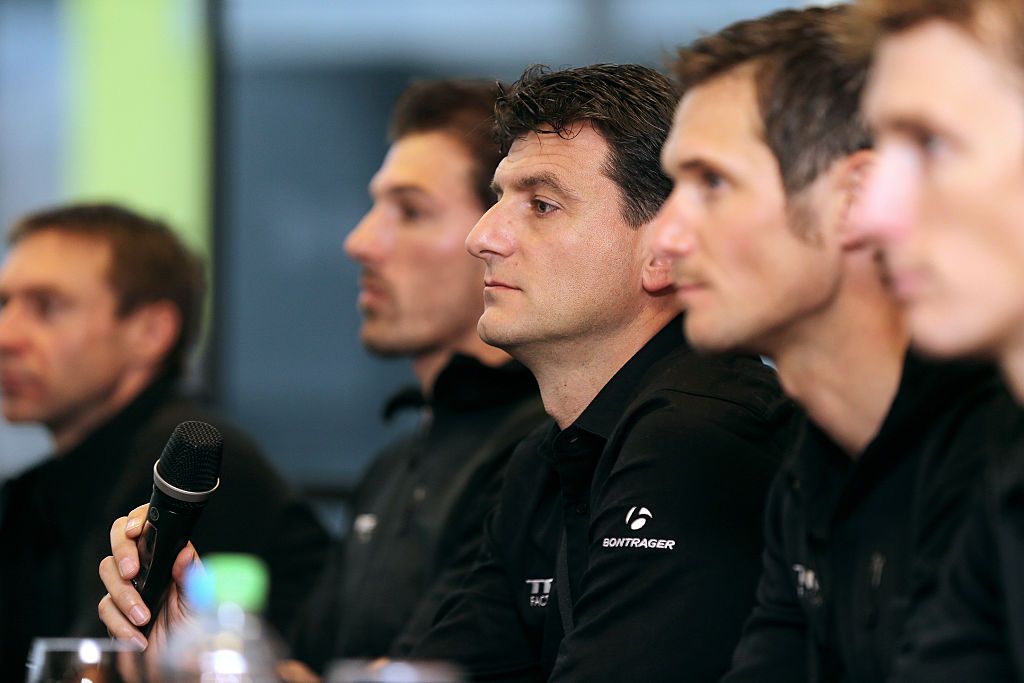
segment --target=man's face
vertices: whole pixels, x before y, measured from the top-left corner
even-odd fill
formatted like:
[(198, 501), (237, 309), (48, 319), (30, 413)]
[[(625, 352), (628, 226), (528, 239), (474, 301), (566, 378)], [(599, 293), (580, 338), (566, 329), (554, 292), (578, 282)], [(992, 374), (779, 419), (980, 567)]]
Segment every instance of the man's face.
[(556, 134), (530, 133), (515, 142), (495, 173), (494, 185), (501, 199), (481, 219), (465, 242), (470, 252), (485, 263), (484, 312), (477, 327), (483, 340), (510, 351), (531, 344), (601, 338), (615, 327), (624, 327), (634, 320), (642, 298), (643, 228), (631, 228), (623, 218), (619, 187), (602, 172), (609, 150), (606, 140), (588, 123), (578, 123), (567, 140)]
[(131, 337), (128, 320), (117, 317), (117, 298), (107, 279), (112, 250), (106, 242), (54, 230), (39, 232), (18, 242), (9, 252), (0, 274), (0, 379), (4, 417), (13, 422), (40, 422), (54, 428), (73, 423), (77, 417), (108, 403), (132, 364)]
[(839, 286), (840, 251), (830, 230), (820, 229), (827, 204), (825, 174), (787, 203), (777, 160), (762, 139), (753, 70), (742, 66), (690, 90), (681, 101), (662, 155), (665, 169), (674, 182), (673, 192), (655, 220), (653, 244), (655, 255), (672, 259), (677, 298), (686, 309), (686, 334), (695, 346), (709, 350), (744, 349), (769, 353), (794, 325), (824, 307)]
[(924, 349), (941, 355), (996, 351), (1024, 331), (1024, 97), (1018, 72), (992, 47), (952, 25), (936, 19), (885, 39), (879, 49), (864, 101), (865, 115), (875, 134), (878, 157), (854, 220), (859, 229), (882, 246), (894, 293), (906, 306), (914, 340)]
[(473, 163), (470, 155), (455, 137), (443, 132), (410, 134), (394, 143), (369, 187), (374, 205), (345, 240), (345, 252), (362, 267), (358, 305), (364, 316), (360, 339), (372, 351), (388, 355), (419, 355), (438, 350), (452, 350), (476, 333), (476, 324), (481, 311), (482, 267), (465, 252), (464, 241), (483, 210), (473, 187)]

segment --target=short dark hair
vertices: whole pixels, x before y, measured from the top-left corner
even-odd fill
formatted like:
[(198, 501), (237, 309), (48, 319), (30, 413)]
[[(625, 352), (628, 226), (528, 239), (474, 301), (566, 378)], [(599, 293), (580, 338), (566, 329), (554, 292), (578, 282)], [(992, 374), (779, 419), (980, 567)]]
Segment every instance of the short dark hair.
[(635, 228), (652, 219), (671, 191), (672, 183), (660, 168), (660, 152), (670, 128), (677, 95), (670, 81), (655, 70), (639, 65), (598, 64), (589, 66), (553, 71), (542, 65), (529, 66), (519, 79), (499, 96), (496, 108), (497, 132), (502, 155), (506, 154), (514, 141), (530, 132), (557, 134), (566, 139), (573, 134), (573, 124), (589, 121), (608, 143), (609, 153), (603, 172), (620, 188), (624, 219)]
[(867, 72), (867, 60), (851, 56), (845, 36), (851, 29), (847, 5), (778, 11), (762, 18), (737, 22), (715, 34), (703, 37), (686, 47), (680, 48), (673, 66), (673, 74), (682, 93), (742, 65), (755, 64), (757, 96), (765, 140), (777, 160), (786, 193), (791, 195), (806, 187), (836, 160), (870, 146), (871, 140), (859, 114), (859, 103)]
[(43, 210), (22, 218), (13, 225), (8, 235), (8, 244), (12, 246), (33, 235), (49, 231), (55, 231), (105, 242), (111, 249), (111, 260), (107, 279), (118, 301), (117, 315), (123, 317), (150, 303), (167, 300), (179, 309), (181, 322), (178, 338), (164, 360), (163, 369), (167, 375), (177, 378), (184, 373), (188, 352), (199, 335), (206, 284), (203, 262), (197, 255), (190, 251), (164, 222), (143, 216), (119, 205), (104, 202), (100, 204), (71, 204)]
[(473, 185), (482, 207), (487, 210), (497, 199), (491, 187), (495, 170), (502, 157), (494, 137), (494, 107), (500, 88), (500, 83), (475, 80), (425, 80), (413, 82), (400, 97), (393, 112), (389, 132), (389, 141), (394, 142), (408, 135), (419, 133), (444, 132), (452, 135), (462, 143), (474, 161)]
[[(1024, 41), (1019, 40), (1024, 28), (1024, 7), (1019, 0), (859, 0), (854, 8), (859, 41), (856, 46), (862, 51), (870, 52), (879, 39), (908, 30), (930, 20), (939, 20), (947, 22), (974, 36), (983, 45), (993, 46), (1009, 58), (1019, 73), (1024, 73)], [(986, 14), (990, 14), (991, 22), (984, 22)], [(991, 31), (998, 26), (995, 34)]]

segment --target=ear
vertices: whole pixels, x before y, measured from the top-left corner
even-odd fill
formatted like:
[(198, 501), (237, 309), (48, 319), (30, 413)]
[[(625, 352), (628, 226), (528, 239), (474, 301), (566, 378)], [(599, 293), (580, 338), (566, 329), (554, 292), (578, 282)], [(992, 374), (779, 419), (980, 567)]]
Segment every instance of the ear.
[(182, 325), (181, 314), (178, 308), (170, 301), (162, 300), (143, 305), (128, 315), (130, 349), (134, 360), (139, 366), (157, 367), (162, 363), (177, 341)]
[(838, 231), (841, 246), (845, 249), (853, 249), (863, 246), (864, 242), (861, 232), (855, 229), (852, 219), (857, 203), (862, 195), (868, 176), (875, 161), (875, 153), (871, 150), (860, 150), (842, 161), (838, 180), (842, 194), (842, 204), (839, 218)]
[(656, 257), (648, 254), (642, 273), (642, 281), (644, 290), (649, 294), (656, 295), (671, 289), (673, 285), (672, 261), (669, 257), (661, 256)]

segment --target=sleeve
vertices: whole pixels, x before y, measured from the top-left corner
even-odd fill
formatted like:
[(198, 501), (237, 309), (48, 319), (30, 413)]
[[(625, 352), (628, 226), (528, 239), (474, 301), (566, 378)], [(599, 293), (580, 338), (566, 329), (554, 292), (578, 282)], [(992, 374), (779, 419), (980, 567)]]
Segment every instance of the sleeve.
[(399, 657), (408, 656), (417, 643), (429, 631), (437, 616), (444, 601), (459, 590), (480, 554), (485, 530), (484, 522), (498, 504), (504, 467), (512, 447), (508, 447), (501, 457), (492, 460), (484, 470), (476, 472), (465, 493), (466, 503), (457, 506), (449, 520), (451, 541), (443, 545), (453, 551), (443, 553), (443, 564), (393, 643), (391, 655)]
[(519, 618), (499, 554), (498, 533), (501, 511), (499, 507), (487, 520), (479, 557), (460, 588), (440, 606), (434, 625), (424, 638), (412, 649), (411, 658), (455, 661), (466, 670), (474, 681), (505, 681), (517, 683), (539, 683), (542, 679), (538, 667), (538, 658), (531, 647)]
[(264, 558), (268, 565), (271, 585), (266, 615), (269, 622), (282, 634), (288, 634), (300, 613), (300, 608), (307, 598), (328, 561), (329, 537), (309, 504), (297, 497), (285, 503), (276, 517), (271, 543), (266, 549)]
[(783, 475), (779, 475), (773, 484), (766, 512), (763, 563), (763, 571), (758, 584), (755, 607), (744, 628), (743, 634), (733, 656), (733, 667), (721, 683), (794, 683), (807, 680), (807, 622), (796, 593), (791, 565), (786, 559), (783, 539), (785, 502), (787, 483)]
[(628, 672), (632, 681), (717, 681), (726, 670), (744, 621), (751, 608), (760, 567), (762, 508), (777, 459), (767, 452), (771, 436), (752, 427), (752, 416), (739, 406), (712, 398), (693, 398), (655, 408), (640, 416), (617, 438), (619, 454), (604, 483), (594, 490), (587, 561), (573, 609), (574, 627), (562, 641), (551, 680), (556, 683), (606, 681), (611, 671)]
[(974, 508), (952, 553), (951, 562), (938, 590), (919, 609), (907, 626), (907, 641), (897, 660), (892, 680), (902, 683), (950, 683), (966, 681), (985, 681), (989, 683), (1017, 680), (1007, 663), (1007, 637), (1004, 609), (1006, 601), (1000, 589), (998, 570), (1002, 560), (999, 556), (994, 528), (997, 512), (989, 499)]

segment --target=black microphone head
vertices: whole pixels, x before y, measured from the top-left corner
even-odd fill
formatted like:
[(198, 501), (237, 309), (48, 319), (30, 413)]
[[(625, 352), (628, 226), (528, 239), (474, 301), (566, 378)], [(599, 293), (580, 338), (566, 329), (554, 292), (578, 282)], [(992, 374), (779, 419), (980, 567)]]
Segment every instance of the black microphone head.
[(216, 486), (220, 470), (223, 446), (223, 439), (219, 431), (211, 425), (200, 421), (186, 421), (177, 426), (162, 452), (157, 467), (161, 478), (172, 486), (182, 490), (196, 493), (209, 491)]

